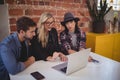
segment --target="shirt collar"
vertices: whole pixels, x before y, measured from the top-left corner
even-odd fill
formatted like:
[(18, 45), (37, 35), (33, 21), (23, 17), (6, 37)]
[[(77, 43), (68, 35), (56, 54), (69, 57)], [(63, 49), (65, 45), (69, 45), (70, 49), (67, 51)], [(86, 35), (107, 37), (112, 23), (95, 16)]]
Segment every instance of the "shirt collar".
[(21, 47), (21, 44), (19, 39), (18, 38), (18, 34), (19, 33), (15, 32), (13, 34), (15, 40), (15, 44), (16, 43), (18, 47)]

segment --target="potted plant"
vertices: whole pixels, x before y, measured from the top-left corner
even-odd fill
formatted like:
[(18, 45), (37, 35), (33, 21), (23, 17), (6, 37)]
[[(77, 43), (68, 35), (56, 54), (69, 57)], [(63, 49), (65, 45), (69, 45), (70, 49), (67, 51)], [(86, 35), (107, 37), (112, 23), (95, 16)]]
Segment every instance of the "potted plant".
[(93, 32), (98, 33), (104, 33), (105, 31), (105, 22), (104, 18), (107, 13), (112, 9), (112, 6), (108, 7), (108, 5), (106, 1), (107, 0), (102, 1), (104, 0), (100, 0), (100, 9), (97, 8), (97, 4), (96, 0), (92, 0), (94, 1), (92, 3), (89, 1), (93, 1), (91, 0), (86, 0), (87, 8), (88, 6), (89, 13), (92, 19), (92, 28)]

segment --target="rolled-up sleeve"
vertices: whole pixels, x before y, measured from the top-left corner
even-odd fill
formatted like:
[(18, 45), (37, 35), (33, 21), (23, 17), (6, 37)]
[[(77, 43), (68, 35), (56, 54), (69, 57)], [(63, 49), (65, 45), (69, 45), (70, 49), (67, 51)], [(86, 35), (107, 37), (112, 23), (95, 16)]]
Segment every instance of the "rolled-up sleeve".
[(25, 69), (25, 66), (23, 62), (18, 62), (16, 58), (14, 53), (16, 52), (14, 50), (10, 50), (12, 49), (5, 45), (2, 45), (0, 49), (1, 49), (0, 52), (1, 57), (3, 61), (3, 63), (10, 74), (14, 75), (15, 74), (16, 74), (21, 71)]

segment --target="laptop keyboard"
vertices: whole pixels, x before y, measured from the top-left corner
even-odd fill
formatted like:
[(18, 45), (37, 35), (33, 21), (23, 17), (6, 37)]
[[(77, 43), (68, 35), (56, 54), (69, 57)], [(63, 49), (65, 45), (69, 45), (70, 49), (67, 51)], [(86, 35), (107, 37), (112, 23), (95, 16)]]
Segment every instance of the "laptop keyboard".
[(63, 71), (65, 73), (66, 73), (67, 67), (65, 67), (60, 70)]

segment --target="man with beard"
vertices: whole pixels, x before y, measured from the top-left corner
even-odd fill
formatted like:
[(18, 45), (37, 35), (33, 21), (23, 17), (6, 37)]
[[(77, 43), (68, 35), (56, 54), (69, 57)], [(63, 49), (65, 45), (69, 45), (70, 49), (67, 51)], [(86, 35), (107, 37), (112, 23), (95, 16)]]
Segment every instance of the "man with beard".
[(9, 73), (13, 75), (14, 75), (22, 71), (33, 63), (35, 62), (35, 58), (34, 57), (29, 55), (29, 40), (33, 38), (33, 36), (35, 36), (36, 23), (31, 19), (27, 17), (24, 16), (24, 17), (19, 18), (16, 23), (17, 28), (17, 32), (14, 33), (5, 38), (0, 44), (0, 79), (3, 80), (10, 80)]

